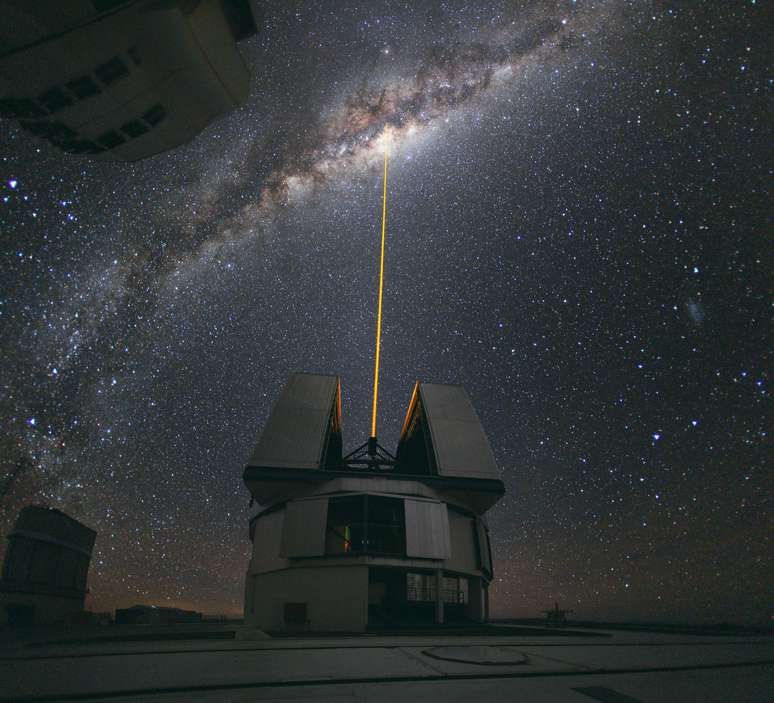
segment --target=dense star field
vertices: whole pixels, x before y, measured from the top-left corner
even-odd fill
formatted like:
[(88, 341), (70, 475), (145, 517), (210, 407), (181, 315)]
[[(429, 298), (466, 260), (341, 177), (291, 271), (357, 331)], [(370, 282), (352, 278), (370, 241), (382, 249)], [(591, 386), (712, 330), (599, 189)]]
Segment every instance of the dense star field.
[(772, 82), (765, 2), (566, 2), (293, 3), (269, 2), (261, 34), (240, 45), (255, 74), (249, 102), (184, 147), (136, 164), (105, 164), (63, 154), (6, 121), (0, 122), (0, 365), (1, 534), (6, 536), (20, 507), (31, 502), (58, 507), (99, 531), (89, 579), (91, 610), (149, 602), (230, 614), (241, 611), (250, 512), (241, 472), (278, 393), (292, 371), (335, 373), (343, 378), (345, 450), (365, 441), (369, 429), (383, 149), (391, 149), (379, 430), (381, 444), (394, 449), (414, 380), (460, 384), (469, 391), (493, 446), (508, 493), (489, 514), (495, 555), (492, 615), (534, 616), (557, 601), (580, 618), (766, 622), (770, 615), (771, 545), (766, 523), (771, 491), (770, 319), (771, 249), (768, 227)]

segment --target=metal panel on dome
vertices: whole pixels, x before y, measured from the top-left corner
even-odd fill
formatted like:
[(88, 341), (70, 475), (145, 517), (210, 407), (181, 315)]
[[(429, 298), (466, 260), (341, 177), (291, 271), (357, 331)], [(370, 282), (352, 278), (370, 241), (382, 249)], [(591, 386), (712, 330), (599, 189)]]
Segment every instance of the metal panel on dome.
[(492, 568), (491, 547), (487, 528), (483, 520), (476, 518), (476, 532), (478, 544), (479, 565), (481, 569), (491, 575), (493, 573)]
[(341, 414), (339, 377), (333, 376), (297, 373), (292, 375), (274, 406), (253, 455), (248, 463), (248, 467), (315, 469), (321, 469), (341, 461)]
[[(417, 451), (426, 453), (425, 463), (439, 476), (489, 479), (500, 480), (500, 475), (491, 447), (475, 410), (465, 390), (458, 386), (449, 385), (417, 383), (404, 426), (398, 450), (398, 458), (413, 452), (413, 461), (416, 466)], [(420, 434), (426, 438), (419, 443), (416, 439)], [(423, 451), (421, 445), (427, 447)]]
[(309, 557), (322, 556), (325, 552), (326, 524), (328, 504), (328, 498), (318, 498), (320, 499), (301, 500), (288, 502), (285, 508), (280, 553), (281, 557)]
[(406, 532), (406, 553), (408, 557), (414, 557), (436, 559), (447, 559), (450, 555), (450, 543), (448, 515), (446, 505), (442, 503), (409, 499), (405, 499), (404, 505)]

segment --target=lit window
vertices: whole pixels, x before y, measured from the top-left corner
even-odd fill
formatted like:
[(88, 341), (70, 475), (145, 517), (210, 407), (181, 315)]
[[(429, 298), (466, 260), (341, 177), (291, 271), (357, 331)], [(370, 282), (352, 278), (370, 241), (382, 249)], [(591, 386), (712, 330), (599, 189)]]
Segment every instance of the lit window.
[(363, 551), (365, 519), (364, 510), (364, 496), (346, 496), (348, 497), (330, 498), (328, 505), (326, 535), (326, 554), (349, 554)]
[(402, 499), (379, 496), (356, 495), (330, 498), (328, 506), (326, 538), (326, 553), (331, 555), (336, 554), (355, 554), (362, 553), (400, 555), (405, 555), (405, 521)]

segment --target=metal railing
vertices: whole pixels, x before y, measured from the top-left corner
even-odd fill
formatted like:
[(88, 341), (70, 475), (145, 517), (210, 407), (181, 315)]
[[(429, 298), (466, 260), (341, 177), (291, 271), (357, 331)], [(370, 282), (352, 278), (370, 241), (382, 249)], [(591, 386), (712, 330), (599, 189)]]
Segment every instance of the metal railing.
[[(434, 587), (428, 588), (420, 588), (409, 586), (407, 589), (407, 600), (414, 602), (434, 602), (436, 599), (436, 590)], [(441, 589), (441, 599), (444, 603), (461, 604), (466, 604), (468, 601), (468, 594), (466, 590), (446, 589)]]

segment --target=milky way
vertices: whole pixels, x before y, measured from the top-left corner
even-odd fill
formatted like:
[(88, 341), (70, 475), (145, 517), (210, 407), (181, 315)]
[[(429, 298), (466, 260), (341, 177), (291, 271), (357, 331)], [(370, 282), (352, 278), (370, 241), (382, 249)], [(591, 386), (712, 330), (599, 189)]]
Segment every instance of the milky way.
[(137, 164), (104, 164), (62, 154), (7, 122), (0, 122), (2, 182), (0, 186), (2, 365), (2, 534), (30, 501), (60, 507), (99, 531), (90, 578), (90, 606), (100, 610), (143, 601), (238, 613), (248, 555), (248, 496), (240, 475), (273, 401), (290, 372), (302, 370), (342, 375), (345, 443), (358, 445), (368, 432), (381, 155), (391, 151), (380, 440), (393, 447), (414, 379), (464, 385), (490, 437), (508, 492), (490, 514), (495, 553), (494, 613), (532, 615), (558, 600), (582, 617), (768, 621), (769, 544), (764, 526), (770, 425), (768, 299), (771, 264), (766, 242), (768, 204), (767, 41), (760, 3), (567, 2), (269, 4), (262, 33), (239, 46), (255, 74), (248, 104), (212, 125), (188, 145)]
[[(277, 209), (299, 203), (305, 193), (332, 180), (353, 175), (353, 171), (376, 163), (385, 149), (397, 147), (457, 111), (476, 106), (485, 108), (490, 93), (518, 81), (530, 67), (552, 63), (579, 43), (598, 33), (603, 23), (611, 21), (605, 4), (574, 15), (572, 22), (562, 14), (546, 17), (547, 9), (557, 13), (561, 9), (539, 6), (524, 10), (511, 20), (499, 15), (497, 25), (474, 42), (453, 41), (439, 44), (424, 53), (410, 72), (381, 81), (382, 85), (363, 87), (343, 99), (343, 105), (333, 108), (330, 118), (307, 125), (301, 139), (296, 135), (283, 145), (282, 156), (260, 183), (255, 199), (225, 221), (218, 221), (215, 235), (209, 234), (198, 242), (197, 249), (185, 252), (180, 261), (171, 261), (175, 267), (188, 264), (200, 254), (199, 247), (208, 255), (221, 243), (237, 237), (254, 235), (264, 219), (276, 213)], [(194, 216), (193, 229), (212, 218), (212, 209), (205, 208)], [(206, 186), (217, 191), (220, 185), (217, 181)], [(242, 175), (243, 180), (251, 176), (247, 168)]]

